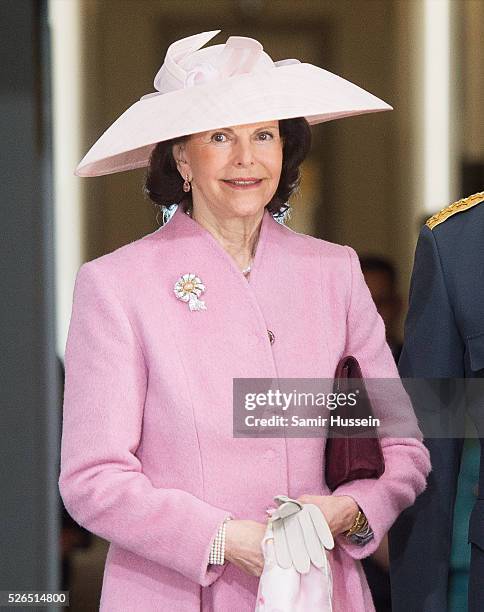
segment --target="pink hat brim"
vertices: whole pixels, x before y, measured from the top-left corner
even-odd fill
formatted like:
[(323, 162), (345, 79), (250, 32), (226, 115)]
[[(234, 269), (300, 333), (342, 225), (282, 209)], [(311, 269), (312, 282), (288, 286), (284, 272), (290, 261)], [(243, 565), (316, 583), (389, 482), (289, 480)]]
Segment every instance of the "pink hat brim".
[(77, 176), (98, 176), (148, 166), (151, 151), (158, 142), (182, 136), (226, 127), (299, 117), (305, 117), (310, 125), (350, 116), (392, 110), (390, 105), (356, 85), (330, 72), (310, 64), (301, 63), (282, 66), (253, 74), (243, 74), (142, 99), (131, 106), (107, 129), (91, 148), (74, 171)]

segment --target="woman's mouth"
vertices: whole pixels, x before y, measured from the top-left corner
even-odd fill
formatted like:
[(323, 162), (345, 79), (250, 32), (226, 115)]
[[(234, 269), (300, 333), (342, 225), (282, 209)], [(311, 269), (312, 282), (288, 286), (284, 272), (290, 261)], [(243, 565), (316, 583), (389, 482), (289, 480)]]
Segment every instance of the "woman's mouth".
[(247, 179), (223, 179), (223, 182), (230, 186), (231, 188), (241, 190), (250, 189), (258, 187), (262, 183), (262, 179), (249, 178)]

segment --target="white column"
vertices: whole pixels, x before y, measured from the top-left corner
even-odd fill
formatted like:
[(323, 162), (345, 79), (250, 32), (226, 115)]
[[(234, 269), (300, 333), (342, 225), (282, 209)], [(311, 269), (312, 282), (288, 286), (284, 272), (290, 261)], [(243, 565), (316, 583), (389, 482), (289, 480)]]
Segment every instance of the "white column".
[(55, 227), (56, 274), (57, 346), (58, 354), (63, 356), (71, 310), (73, 285), (75, 274), (82, 261), (82, 237), (83, 217), (81, 203), (81, 180), (73, 172), (81, 156), (80, 140), (81, 136), (80, 128), (82, 113), (80, 89), (81, 85), (80, 78), (82, 57), (80, 39), (80, 0), (49, 0), (49, 23), (51, 31), (53, 128), (53, 154)]
[(454, 44), (454, 28), (458, 21), (455, 17), (457, 10), (456, 3), (446, 0), (424, 0), (423, 23), (423, 75), (421, 107), (423, 132), (422, 137), (423, 154), (422, 159), (422, 211), (430, 215), (450, 203), (459, 196), (459, 175), (460, 147), (458, 143), (460, 131), (459, 126), (461, 112), (458, 108), (457, 100), (458, 66), (458, 54)]

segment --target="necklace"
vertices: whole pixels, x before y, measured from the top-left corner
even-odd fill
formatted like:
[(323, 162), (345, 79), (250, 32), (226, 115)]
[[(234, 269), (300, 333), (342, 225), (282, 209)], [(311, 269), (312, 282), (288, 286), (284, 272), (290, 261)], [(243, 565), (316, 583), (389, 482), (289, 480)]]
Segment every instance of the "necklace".
[(192, 210), (191, 207), (187, 207), (189, 208), (186, 208), (184, 212), (186, 212), (184, 213), (191, 217)]
[[(252, 264), (253, 262), (253, 258), (254, 256), (252, 254), (249, 265), (244, 269), (240, 272), (246, 276), (250, 273)], [(190, 218), (192, 215), (192, 209), (193, 208), (189, 207), (184, 211)]]

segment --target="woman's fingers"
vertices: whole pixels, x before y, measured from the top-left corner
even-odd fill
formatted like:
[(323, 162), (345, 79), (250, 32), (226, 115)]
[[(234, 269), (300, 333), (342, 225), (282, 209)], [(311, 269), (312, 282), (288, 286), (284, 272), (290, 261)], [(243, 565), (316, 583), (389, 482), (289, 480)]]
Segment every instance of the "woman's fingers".
[(231, 562), (234, 565), (245, 572), (245, 573), (259, 577), (262, 573), (264, 564), (256, 560), (240, 559), (235, 559)]
[(264, 534), (266, 529), (266, 525), (250, 520), (234, 520), (227, 522), (226, 539), (226, 559), (250, 575), (260, 576), (264, 565), (264, 558), (261, 545)]

